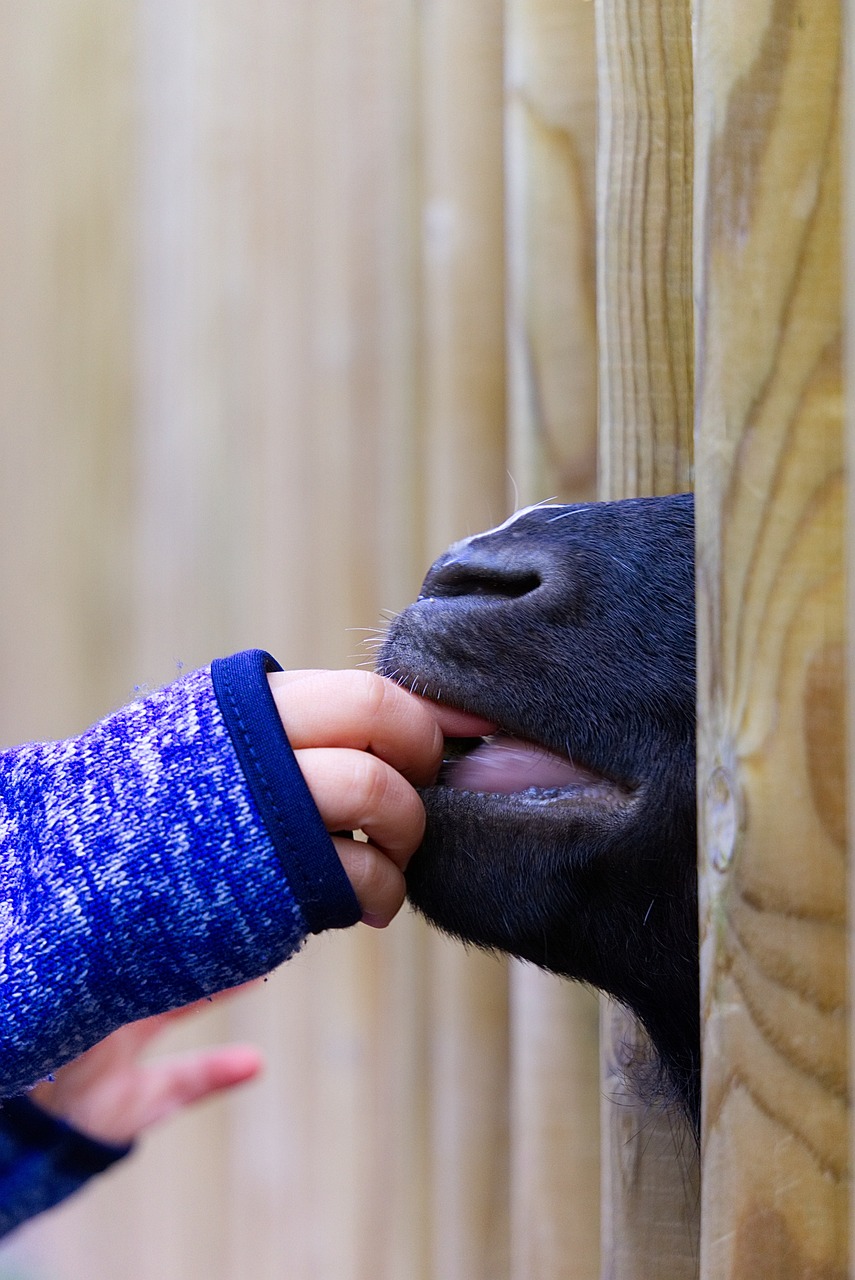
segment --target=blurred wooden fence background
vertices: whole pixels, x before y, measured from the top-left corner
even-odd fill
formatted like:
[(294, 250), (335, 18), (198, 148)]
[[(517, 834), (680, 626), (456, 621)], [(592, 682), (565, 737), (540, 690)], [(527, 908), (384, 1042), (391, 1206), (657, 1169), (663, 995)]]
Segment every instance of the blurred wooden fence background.
[[(318, 939), (257, 992), (211, 1014), (193, 1036), (254, 1038), (270, 1058), (264, 1082), (152, 1135), (134, 1161), (0, 1250), (1, 1280), (594, 1280), (674, 1280), (845, 1275), (848, 1188), (843, 1007), (840, 301), (836, 234), (840, 5), (664, 0), (307, 0), (239, 5), (232, 0), (0, 0), (0, 406), (0, 585), (0, 730), (4, 742), (73, 733), (144, 686), (243, 646), (263, 644), (288, 665), (342, 665), (362, 660), (361, 632), (413, 597), (427, 563), (452, 539), (498, 521), (515, 501), (595, 496), (598, 419), (601, 497), (690, 487), (694, 415), (701, 465), (705, 1008), (709, 1016), (703, 1248), (699, 1255), (697, 1171), (671, 1128), (611, 1102), (615, 1014), (605, 1010), (605, 1081), (599, 1081), (596, 1001), (540, 972), (463, 951), (404, 915), (381, 937), (366, 929)], [(762, 824), (771, 818), (781, 866), (769, 871)], [(785, 726), (773, 742), (765, 719), (781, 697)], [(769, 679), (749, 697), (755, 649)], [(603, 1101), (603, 1250), (599, 1215), (601, 1097)], [(790, 624), (809, 605), (814, 629)], [(803, 725), (799, 698), (820, 709)]]
[[(243, 645), (263, 644), (289, 665), (343, 665), (364, 659), (362, 632), (411, 599), (429, 562), (451, 539), (505, 517), (512, 470), (521, 491), (591, 493), (596, 423), (593, 273), (594, 38), (592, 6), (518, 5), (513, 97), (518, 164), (549, 176), (534, 206), (517, 183), (517, 291), (520, 373), (520, 429), (510, 459), (506, 428), (503, 7), (499, 0), (414, 4), (409, 0), (308, 0), (244, 6), (225, 0), (54, 0), (23, 6), (2, 2), (0, 153), (6, 194), (0, 227), (3, 538), (0, 697), (4, 741), (74, 732), (134, 691)], [(405, 916), (383, 937), (364, 929), (318, 940), (255, 995), (210, 1017), (200, 1035), (260, 1039), (271, 1061), (263, 1083), (153, 1136), (131, 1165), (0, 1252), (8, 1270), (59, 1279), (391, 1278), (530, 1276), (565, 1248), (577, 1261), (597, 1245), (596, 1007), (591, 997), (451, 945)], [(549, 1170), (578, 1152), (559, 1054), (586, 1083), (586, 1166), (570, 1211)], [(588, 1057), (561, 1020), (579, 1004)], [(567, 57), (584, 72), (576, 86), (565, 75)]]

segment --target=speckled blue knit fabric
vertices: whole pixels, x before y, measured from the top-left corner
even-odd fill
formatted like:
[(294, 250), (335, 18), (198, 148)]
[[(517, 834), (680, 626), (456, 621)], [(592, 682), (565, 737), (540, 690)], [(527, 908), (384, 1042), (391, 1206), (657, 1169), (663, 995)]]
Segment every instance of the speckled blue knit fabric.
[(0, 754), (0, 1096), (26, 1088), (124, 1023), (177, 1006), (269, 971), (300, 945), (308, 927), (245, 780), (213, 692), (209, 670), (202, 670), (135, 702), (70, 741), (22, 746)]
[(95, 1175), (104, 1171), (127, 1154), (131, 1147), (107, 1145), (79, 1133), (59, 1119), (45, 1112), (25, 1098), (6, 1099), (0, 1106), (0, 1237), (7, 1234), (27, 1219), (60, 1203)]

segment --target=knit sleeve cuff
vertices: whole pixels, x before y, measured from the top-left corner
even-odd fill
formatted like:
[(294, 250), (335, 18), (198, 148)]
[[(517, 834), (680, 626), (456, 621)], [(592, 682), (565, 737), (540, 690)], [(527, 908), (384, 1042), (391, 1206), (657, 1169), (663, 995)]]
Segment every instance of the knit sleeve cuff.
[(70, 1177), (81, 1181), (104, 1171), (130, 1153), (134, 1144), (110, 1144), (84, 1134), (63, 1119), (45, 1110), (24, 1095), (5, 1099), (0, 1104), (4, 1129), (34, 1151), (52, 1152), (55, 1166)]
[(308, 789), (284, 730), (267, 679), (268, 672), (283, 670), (276, 661), (263, 650), (249, 650), (212, 662), (211, 677), (217, 702), (248, 786), (311, 933), (353, 925), (362, 918), (360, 906)]
[(48, 1113), (24, 1096), (3, 1099), (0, 1105), (0, 1236), (5, 1235), (26, 1220), (55, 1206), (79, 1189), (92, 1177), (105, 1171), (131, 1151), (132, 1145), (114, 1145), (101, 1142), (78, 1131), (63, 1120)]

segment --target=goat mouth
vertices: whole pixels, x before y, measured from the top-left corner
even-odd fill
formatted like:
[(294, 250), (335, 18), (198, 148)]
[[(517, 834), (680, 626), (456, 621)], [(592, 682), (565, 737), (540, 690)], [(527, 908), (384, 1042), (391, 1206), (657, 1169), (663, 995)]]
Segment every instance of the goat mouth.
[(446, 740), (447, 749), (440, 778), (440, 784), (451, 789), (490, 794), (513, 794), (531, 791), (551, 791), (584, 788), (603, 783), (603, 778), (575, 764), (571, 759), (533, 743), (500, 731), (485, 738), (472, 740)]
[(468, 739), (446, 739), (446, 751), (436, 787), (449, 791), (494, 798), (500, 802), (544, 806), (562, 802), (606, 804), (613, 805), (630, 800), (633, 793), (624, 786), (573, 761), (569, 756), (551, 750), (541, 745), (500, 730), (484, 738)]
[[(569, 746), (564, 754), (498, 724), (495, 730), (483, 737), (446, 737), (442, 765), (436, 782), (423, 791), (471, 798), (473, 803), (488, 804), (491, 810), (511, 811), (524, 807), (550, 808), (556, 805), (621, 809), (638, 797), (638, 786), (619, 781), (572, 759)], [(474, 709), (466, 698), (450, 703), (435, 695), (426, 682), (403, 675), (399, 670), (391, 678), (443, 707), (497, 723), (487, 712)]]

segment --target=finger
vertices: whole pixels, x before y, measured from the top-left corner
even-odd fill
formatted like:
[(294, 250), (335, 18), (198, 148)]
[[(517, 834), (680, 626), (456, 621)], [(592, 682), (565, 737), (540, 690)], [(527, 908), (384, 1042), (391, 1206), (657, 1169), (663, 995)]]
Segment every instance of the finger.
[(361, 829), (375, 845), (395, 861), (402, 869), (423, 838), (425, 818), (422, 802), (413, 787), (384, 761), (363, 751), (344, 749), (316, 748), (296, 751), (296, 759), (325, 825), (329, 831)]
[[(407, 698), (414, 698), (416, 702), (422, 705), (437, 722), (445, 737), (479, 737), (495, 732), (497, 724), (475, 713), (456, 708), (413, 694), (403, 686), (396, 684), (387, 677), (382, 677), (404, 693)], [(281, 687), (308, 679), (319, 679), (323, 677), (347, 675), (352, 673), (317, 669), (303, 669), (272, 673), (268, 676), (272, 688)], [(365, 676), (364, 672), (356, 672), (357, 677)], [(371, 679), (378, 678), (368, 673)]]
[(429, 711), (435, 718), (444, 737), (449, 738), (481, 737), (496, 731), (497, 725), (471, 713), (430, 701), (422, 700)]
[(189, 1052), (150, 1063), (142, 1069), (137, 1104), (134, 1110), (134, 1131), (126, 1136), (128, 1140), (182, 1108), (195, 1104), (215, 1094), (234, 1087), (255, 1078), (263, 1068), (263, 1057), (256, 1047), (249, 1045), (229, 1045)]
[(399, 867), (369, 843), (335, 837), (333, 843), (363, 911), (362, 922), (381, 929), (389, 924), (404, 903), (406, 891), (404, 877)]
[(425, 701), (417, 699), (392, 682), (364, 671), (309, 672), (302, 679), (282, 681), (276, 673), (269, 677), (279, 714), (293, 749), (336, 747), (370, 752), (391, 765), (415, 785), (427, 785), (436, 775), (442, 757), (443, 735), (436, 718)]

